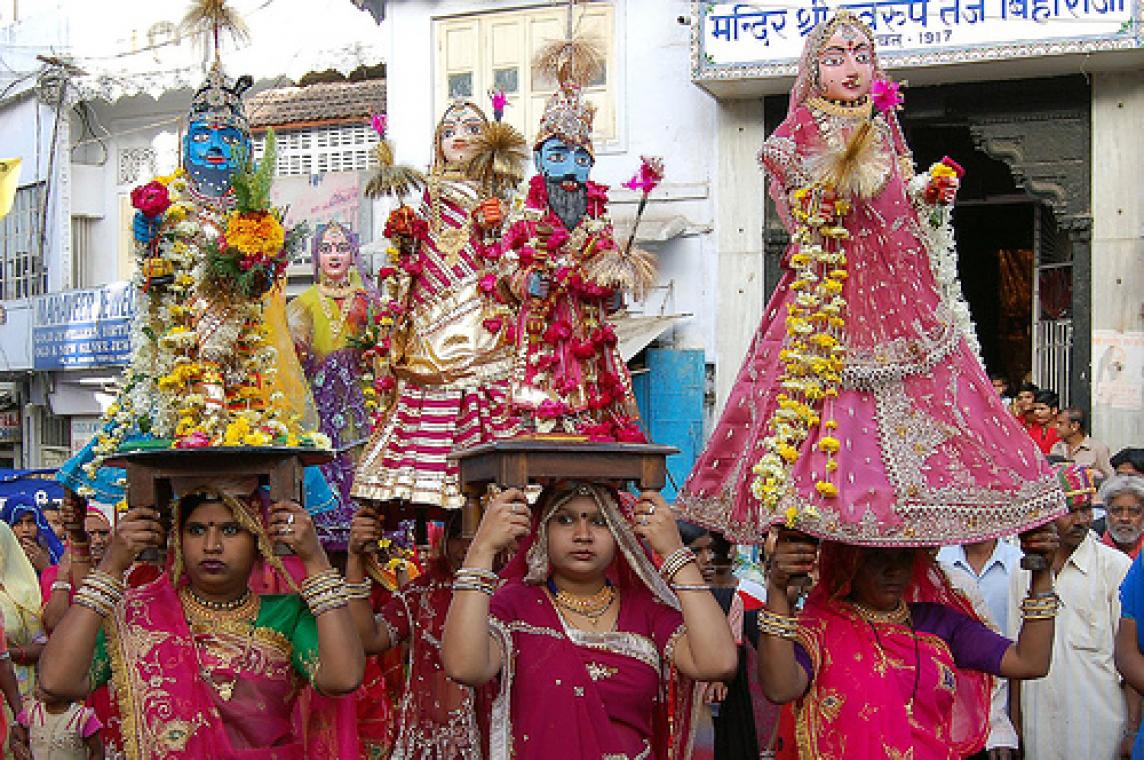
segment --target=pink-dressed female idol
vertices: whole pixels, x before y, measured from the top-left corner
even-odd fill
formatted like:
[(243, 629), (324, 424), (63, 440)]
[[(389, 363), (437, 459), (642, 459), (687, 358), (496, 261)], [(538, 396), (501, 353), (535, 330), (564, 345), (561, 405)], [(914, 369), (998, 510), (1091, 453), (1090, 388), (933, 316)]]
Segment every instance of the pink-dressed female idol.
[(823, 538), (854, 544), (916, 546), (956, 543), (1014, 533), (1048, 520), (1063, 507), (1061, 492), (1041, 453), (999, 401), (976, 353), (972, 326), (958, 287), (948, 213), (962, 168), (948, 158), (917, 177), (895, 113), (900, 97), (879, 68), (872, 33), (856, 16), (843, 12), (820, 25), (808, 36), (785, 120), (765, 142), (761, 155), (770, 191), (792, 240), (783, 261), (785, 270), (739, 373), (717, 427), (682, 493), (679, 506), (690, 518), (741, 540), (759, 540), (771, 524), (784, 523)]

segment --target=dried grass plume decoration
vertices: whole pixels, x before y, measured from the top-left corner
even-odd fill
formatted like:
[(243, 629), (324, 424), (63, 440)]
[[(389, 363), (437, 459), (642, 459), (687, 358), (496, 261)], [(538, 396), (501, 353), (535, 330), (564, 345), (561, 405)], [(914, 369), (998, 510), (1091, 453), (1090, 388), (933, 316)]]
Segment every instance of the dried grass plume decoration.
[(372, 114), (371, 125), (380, 137), (374, 151), (379, 165), (367, 182), (364, 191), (365, 196), (371, 198), (390, 196), (400, 198), (425, 186), (425, 177), (423, 173), (410, 166), (396, 163), (392, 146), (385, 135), (387, 119), (386, 114)]
[(846, 197), (865, 198), (872, 197), (879, 189), (883, 181), (884, 157), (880, 156), (878, 134), (871, 121), (866, 121), (853, 131), (842, 150), (824, 152), (811, 158), (808, 163), (812, 176), (820, 177)]
[(193, 0), (179, 26), (179, 35), (197, 37), (209, 32), (213, 43), (216, 63), (219, 60), (221, 37), (225, 32), (235, 44), (240, 44), (250, 41), (250, 31), (240, 14), (228, 4), (227, 0)]
[(632, 247), (625, 252), (617, 248), (611, 249), (591, 259), (586, 266), (586, 273), (593, 282), (610, 287), (628, 291), (636, 301), (642, 301), (657, 281), (656, 255), (637, 247)]
[(553, 40), (544, 44), (533, 59), (533, 67), (536, 72), (548, 78), (564, 84), (569, 82), (582, 86), (596, 79), (603, 71), (606, 64), (606, 55), (603, 42), (598, 38), (590, 35), (574, 34), (567, 39)]
[(467, 168), (467, 174), (478, 181), (487, 195), (502, 197), (523, 180), (526, 174), (529, 155), (527, 140), (518, 130), (502, 121), (507, 99), (503, 93), (495, 92), (491, 94), (494, 120), (486, 123), (481, 132), (473, 141), (473, 153)]

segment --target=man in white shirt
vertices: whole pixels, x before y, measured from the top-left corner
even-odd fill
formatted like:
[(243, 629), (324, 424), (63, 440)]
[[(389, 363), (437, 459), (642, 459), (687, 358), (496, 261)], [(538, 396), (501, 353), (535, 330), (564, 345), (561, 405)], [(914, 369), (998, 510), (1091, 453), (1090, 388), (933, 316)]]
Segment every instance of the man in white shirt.
[[(1005, 540), (990, 539), (969, 544), (943, 547), (937, 554), (937, 560), (947, 570), (954, 585), (965, 590), (958, 581), (959, 576), (975, 586), (983, 600), (990, 619), (1001, 633), (1008, 634), (1010, 576), (1019, 566), (1022, 553), (1019, 547)], [(1015, 758), (1018, 745), (1017, 735), (1009, 718), (1009, 693), (1007, 679), (996, 679), (991, 702), (990, 729), (986, 744), (989, 758)]]
[[(1011, 715), (1022, 736), (1025, 757), (1034, 760), (1112, 760), (1120, 757), (1126, 714), (1126, 698), (1113, 660), (1114, 640), (1120, 616), (1119, 587), (1132, 562), (1124, 553), (1103, 545), (1091, 530), (1093, 487), (1091, 470), (1070, 465), (1062, 473), (1070, 512), (1055, 521), (1061, 545), (1053, 561), (1056, 591), (1061, 599), (1054, 637), (1051, 669), (1044, 679), (1011, 683)], [(1010, 577), (1009, 633), (1014, 638), (1021, 621), (1019, 606), (1029, 582), (1029, 572), (1019, 568)]]

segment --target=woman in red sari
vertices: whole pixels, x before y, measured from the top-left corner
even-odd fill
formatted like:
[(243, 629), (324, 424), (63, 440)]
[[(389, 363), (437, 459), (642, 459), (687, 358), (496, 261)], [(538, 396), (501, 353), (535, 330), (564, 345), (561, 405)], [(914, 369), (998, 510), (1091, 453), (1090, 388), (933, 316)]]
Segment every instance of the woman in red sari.
[[(171, 571), (144, 585), (124, 590), (121, 580), (142, 549), (163, 544), (164, 534), (156, 509), (134, 506), (116, 526), (114, 537), (98, 569), (89, 573), (44, 651), (52, 653), (41, 665), (39, 686), (55, 698), (82, 699), (89, 687), (111, 680), (123, 719), (124, 748), (128, 758), (143, 760), (175, 757), (248, 758), (252, 760), (292, 760), (306, 757), (305, 741), (294, 719), (296, 698), (305, 680), (327, 695), (351, 692), (361, 681), (364, 656), (346, 605), (341, 579), (330, 566), (307, 512), (292, 501), (275, 504), (264, 528), (254, 488), (231, 489), (217, 484), (192, 489), (175, 503)], [(259, 554), (293, 584), (271, 549), (269, 534), (290, 546), (306, 571), (300, 594), (255, 594), (250, 591), (251, 573)]]
[[(395, 592), (375, 615), (364, 592), (352, 594), (351, 607), (366, 654), (381, 654), (408, 642), (410, 660), (400, 707), (392, 760), (480, 760), (483, 756), (479, 704), (487, 710), (490, 694), (481, 695), (478, 691), (449, 679), (442, 665), (441, 638), (453, 591), (454, 572), (461, 564), (470, 542), (461, 536), (461, 514), (456, 510), (449, 514), (437, 554), (430, 562), (425, 573)], [(375, 561), (370, 553), (381, 536), (381, 521), (375, 509), (363, 508), (355, 515), (350, 531), (347, 578), (353, 587), (364, 582), (363, 591), (371, 585), (366, 576), (366, 564)]]
[[(800, 758), (880, 757), (919, 760), (955, 760), (982, 749), (988, 732), (991, 676), (1021, 679), (1044, 677), (1049, 667), (1057, 600), (1049, 570), (1034, 571), (1028, 596), (1022, 606), (1024, 620), (1016, 643), (996, 634), (978, 619), (969, 600), (953, 589), (927, 550), (908, 548), (879, 549), (825, 542), (818, 557), (819, 580), (800, 615), (792, 616), (787, 591), (791, 576), (810, 572), (816, 561), (815, 545), (785, 532), (776, 545), (768, 576), (767, 607), (760, 611), (759, 674), (767, 698), (781, 704), (796, 700), (796, 736)], [(1056, 532), (1051, 528), (1022, 536), (1025, 552), (1049, 553), (1057, 546)]]
[[(622, 511), (615, 491), (599, 484), (573, 483), (546, 489), (533, 522), (523, 492), (512, 488), (491, 499), (461, 569), (455, 575), (453, 600), (446, 620), (442, 652), (446, 673), (460, 682), (479, 687), (499, 675), (499, 694), (491, 712), (490, 758), (661, 759), (689, 756), (691, 697), (681, 679), (720, 680), (732, 677), (737, 663), (735, 647), (721, 610), (704, 583), (693, 554), (683, 546), (671, 512), (657, 492), (643, 492), (630, 517)], [(495, 556), (528, 536), (502, 575), (507, 581), (498, 589), (492, 566)], [(639, 539), (666, 559), (658, 573)], [(668, 693), (675, 687), (677, 714), (668, 714)]]

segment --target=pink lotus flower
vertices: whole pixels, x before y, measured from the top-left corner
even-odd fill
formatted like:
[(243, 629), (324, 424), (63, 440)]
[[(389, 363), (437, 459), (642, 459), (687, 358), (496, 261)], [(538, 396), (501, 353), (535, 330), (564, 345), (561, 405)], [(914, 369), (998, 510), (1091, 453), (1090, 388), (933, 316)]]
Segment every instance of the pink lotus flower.
[(638, 171), (633, 177), (623, 184), (625, 188), (641, 192), (645, 195), (649, 194), (662, 180), (664, 176), (664, 163), (661, 157), (641, 156), (641, 164)]
[(870, 93), (874, 106), (879, 112), (884, 113), (895, 110), (905, 101), (900, 91), (901, 84), (887, 79), (877, 79), (871, 84)]
[(387, 114), (372, 113), (370, 119), (371, 126), (379, 136), (384, 138), (387, 125)]

